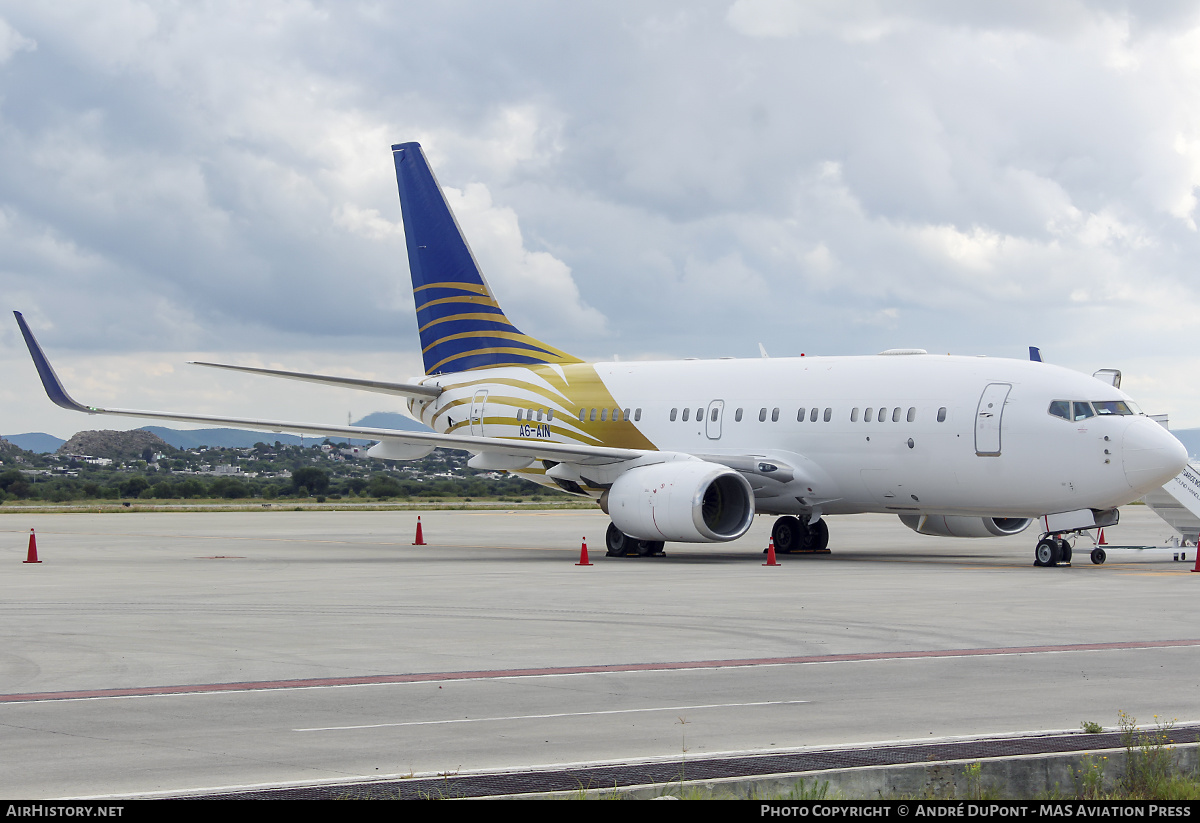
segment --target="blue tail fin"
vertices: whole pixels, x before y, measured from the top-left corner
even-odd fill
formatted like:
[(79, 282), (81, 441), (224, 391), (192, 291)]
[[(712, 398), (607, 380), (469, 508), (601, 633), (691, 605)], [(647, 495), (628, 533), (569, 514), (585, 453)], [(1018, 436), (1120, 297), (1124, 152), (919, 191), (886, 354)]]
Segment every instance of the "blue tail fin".
[(392, 145), (426, 375), (491, 367), (551, 363), (574, 363), (582, 361), (520, 332), (504, 315), (471, 252), (418, 143)]

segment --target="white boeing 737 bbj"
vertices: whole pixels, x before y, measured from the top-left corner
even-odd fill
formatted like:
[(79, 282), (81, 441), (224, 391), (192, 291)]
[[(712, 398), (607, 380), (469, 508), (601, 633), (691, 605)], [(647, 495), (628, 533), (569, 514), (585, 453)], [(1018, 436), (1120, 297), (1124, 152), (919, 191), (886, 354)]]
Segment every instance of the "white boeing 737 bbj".
[(202, 365), (404, 396), (412, 413), (436, 433), (89, 407), (69, 397), (19, 312), (16, 317), (47, 392), (57, 405), (82, 412), (378, 440), (368, 454), (392, 461), (419, 458), (438, 446), (467, 450), (475, 469), (505, 470), (570, 494), (594, 498), (612, 519), (606, 540), (610, 555), (660, 554), (665, 541), (704, 543), (736, 540), (747, 531), (756, 513), (777, 515), (772, 534), (778, 551), (825, 551), (829, 536), (825, 515), (871, 512), (895, 513), (904, 524), (924, 534), (983, 537), (1016, 534), (1037, 520), (1042, 537), (1034, 553), (1038, 566), (1069, 560), (1070, 546), (1061, 535), (1116, 522), (1116, 509), (1175, 477), (1188, 462), (1184, 447), (1119, 389), (1119, 375), (1103, 380), (1041, 362), (978, 357), (936, 356), (908, 349), (867, 356), (586, 363), (521, 332), (507, 319), (477, 265), (417, 142), (392, 146), (426, 375), (403, 384), (216, 364)]

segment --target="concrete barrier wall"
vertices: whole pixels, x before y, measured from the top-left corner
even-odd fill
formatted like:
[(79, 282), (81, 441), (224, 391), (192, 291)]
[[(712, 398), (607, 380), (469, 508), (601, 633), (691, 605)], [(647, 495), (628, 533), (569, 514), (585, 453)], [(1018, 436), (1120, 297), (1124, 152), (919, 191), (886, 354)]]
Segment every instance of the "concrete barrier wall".
[[(1081, 787), (1084, 772), (1101, 770), (1106, 791), (1119, 784), (1125, 776), (1127, 764), (1126, 748), (1060, 754), (870, 767), (679, 783), (549, 794), (543, 797), (598, 797), (644, 799), (699, 793), (720, 797), (757, 798), (811, 796), (812, 790), (827, 782), (827, 797), (845, 799), (889, 799), (901, 797), (936, 797), (967, 800), (983, 792), (985, 796), (1013, 799), (1031, 799), (1043, 796), (1074, 797)], [(1200, 773), (1200, 744), (1187, 744), (1163, 748), (1171, 760), (1176, 774)], [(978, 776), (968, 779), (968, 768), (979, 763)]]

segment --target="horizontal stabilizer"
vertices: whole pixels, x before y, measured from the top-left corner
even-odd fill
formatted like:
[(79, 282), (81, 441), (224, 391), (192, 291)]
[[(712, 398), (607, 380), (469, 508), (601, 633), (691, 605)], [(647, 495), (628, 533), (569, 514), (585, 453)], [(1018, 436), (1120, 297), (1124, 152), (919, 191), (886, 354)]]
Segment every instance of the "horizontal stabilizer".
[(387, 382), (260, 368), (211, 363), (191, 360), (191, 364), (209, 367), (322, 384), (422, 399), (432, 399), (438, 397), (443, 391), (442, 387), (411, 384), (391, 383)]

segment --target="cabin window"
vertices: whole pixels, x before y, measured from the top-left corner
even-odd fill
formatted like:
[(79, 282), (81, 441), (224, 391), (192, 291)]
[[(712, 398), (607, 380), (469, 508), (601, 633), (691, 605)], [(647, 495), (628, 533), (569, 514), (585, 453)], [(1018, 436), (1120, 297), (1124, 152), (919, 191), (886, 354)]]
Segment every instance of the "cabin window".
[(607, 409), (600, 409), (600, 422), (606, 422)]
[(947, 407), (940, 407), (937, 414), (937, 422), (941, 423), (946, 421), (947, 416)]
[(578, 414), (578, 418), (581, 423), (585, 421), (586, 410), (581, 408)]
[(799, 407), (797, 415), (797, 422), (804, 422), (805, 418), (806, 409), (803, 407)]
[(543, 418), (543, 414), (544, 410), (540, 409), (539, 409), (536, 416), (537, 422), (541, 422)]
[(699, 422), (703, 419), (704, 415), (704, 409), (699, 407), (696, 411), (695, 420)]
[(516, 412), (516, 418), (518, 421), (522, 420), (523, 414), (523, 410), (519, 409)]
[(642, 409), (640, 408), (635, 409), (634, 422), (640, 422), (641, 417), (642, 413)]
[(892, 418), (892, 422), (899, 422), (901, 414), (901, 407), (897, 407), (893, 409)]
[(1090, 404), (1083, 402), (1073, 402), (1073, 419), (1076, 421), (1083, 420), (1095, 416)]
[(809, 422), (816, 422), (819, 412), (818, 408), (814, 407), (810, 411)]
[(865, 409), (864, 416), (864, 422), (873, 422), (874, 418), (874, 408), (870, 407)]
[(690, 412), (690, 408), (684, 408), (682, 414), (682, 421), (686, 423), (689, 419)]
[(881, 407), (878, 411), (877, 420), (881, 423), (886, 422), (887, 416), (887, 410), (885, 407)]
[(677, 418), (677, 408), (672, 408), (669, 416), (670, 422), (675, 422)]
[(630, 422), (630, 409), (625, 409), (623, 413), (623, 417), (622, 418), (624, 422)]
[(620, 422), (623, 420), (620, 408), (614, 408), (612, 411), (612, 416), (611, 418), (613, 422)]
[(830, 422), (832, 418), (832, 408), (825, 408), (823, 418), (824, 422)]
[(590, 412), (590, 422), (595, 422), (597, 418), (597, 409), (592, 408)]
[(850, 421), (853, 423), (858, 421), (859, 413), (859, 409), (860, 408), (856, 407), (851, 410)]
[(548, 422), (553, 420), (553, 415), (554, 413), (552, 409), (547, 411), (546, 415), (546, 419)]
[(779, 408), (774, 408), (771, 414), (771, 418), (772, 422), (778, 422), (779, 418), (780, 410)]
[(743, 415), (743, 408), (738, 408), (735, 412), (735, 422), (741, 422)]
[(915, 422), (916, 416), (916, 411), (915, 407), (910, 407), (907, 412), (907, 422), (911, 423)]
[(759, 422), (765, 422), (766, 416), (767, 411), (765, 407), (761, 408), (758, 417)]
[(718, 413), (718, 408), (714, 406), (711, 410), (710, 415), (710, 421), (714, 423), (717, 419)]

